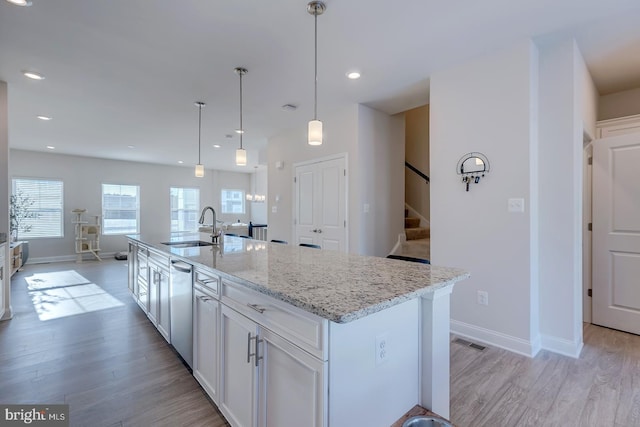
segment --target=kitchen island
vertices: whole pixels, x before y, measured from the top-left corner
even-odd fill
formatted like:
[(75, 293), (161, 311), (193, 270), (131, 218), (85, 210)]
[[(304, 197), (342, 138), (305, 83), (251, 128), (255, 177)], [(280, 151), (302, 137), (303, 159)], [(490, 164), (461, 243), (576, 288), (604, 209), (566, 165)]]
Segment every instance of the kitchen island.
[[(225, 236), (218, 246), (171, 245), (167, 243), (211, 240), (207, 234), (130, 235), (130, 288), (134, 297), (160, 326), (163, 319), (180, 313), (162, 314), (162, 273), (156, 269), (151, 276), (140, 254), (161, 259), (148, 265), (167, 265), (169, 259), (194, 265), (193, 330), (193, 373), (233, 426), (315, 425), (320, 426), (389, 425), (417, 402), (447, 418), (449, 414), (449, 299), (454, 283), (469, 276), (462, 270)], [(206, 331), (212, 338), (205, 342), (201, 337)], [(152, 283), (159, 283), (156, 292)]]

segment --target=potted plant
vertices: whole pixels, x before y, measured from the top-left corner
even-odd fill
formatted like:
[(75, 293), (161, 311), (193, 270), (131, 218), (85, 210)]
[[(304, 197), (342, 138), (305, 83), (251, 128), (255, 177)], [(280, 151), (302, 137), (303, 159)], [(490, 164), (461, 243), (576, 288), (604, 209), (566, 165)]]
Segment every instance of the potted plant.
[(32, 211), (31, 208), (35, 202), (29, 196), (25, 195), (22, 191), (18, 190), (16, 194), (12, 194), (10, 198), (10, 230), (12, 241), (19, 241), (19, 231), (27, 232), (31, 230), (33, 224), (29, 224), (24, 220), (35, 218), (37, 217), (37, 213)]

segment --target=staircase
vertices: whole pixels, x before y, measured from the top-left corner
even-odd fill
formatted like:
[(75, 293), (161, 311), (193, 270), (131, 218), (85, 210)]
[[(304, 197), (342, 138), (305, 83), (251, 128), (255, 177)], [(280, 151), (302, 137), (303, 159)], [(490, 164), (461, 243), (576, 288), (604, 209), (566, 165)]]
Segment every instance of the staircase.
[(420, 218), (414, 217), (409, 217), (407, 208), (405, 210), (405, 222), (404, 229), (405, 227), (406, 240), (411, 240), (428, 239), (430, 236), (430, 227), (420, 227)]
[(414, 217), (410, 217), (407, 209), (405, 209), (405, 233), (399, 235), (399, 240), (392, 252), (393, 255), (397, 255), (430, 260), (430, 228), (427, 226), (420, 227), (420, 218)]

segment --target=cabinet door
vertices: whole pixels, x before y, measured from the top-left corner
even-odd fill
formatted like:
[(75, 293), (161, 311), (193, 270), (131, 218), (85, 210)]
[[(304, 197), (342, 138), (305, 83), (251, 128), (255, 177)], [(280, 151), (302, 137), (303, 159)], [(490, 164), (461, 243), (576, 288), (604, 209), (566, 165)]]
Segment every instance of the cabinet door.
[(254, 322), (222, 304), (221, 309), (221, 379), (219, 402), (219, 408), (230, 424), (234, 427), (251, 427), (257, 425), (257, 396), (256, 377), (257, 369), (255, 361), (255, 350), (257, 326)]
[(148, 310), (147, 315), (153, 324), (157, 327), (158, 321), (158, 314), (159, 292), (159, 284), (158, 271), (154, 266), (149, 269), (149, 289)]
[(170, 314), (169, 273), (163, 269), (157, 269), (159, 300), (158, 298), (157, 327), (159, 331), (170, 344)]
[(193, 319), (193, 338), (194, 342), (193, 353), (193, 375), (198, 381), (216, 405), (218, 402), (218, 368), (219, 356), (218, 333), (220, 309), (219, 301), (212, 297), (194, 288)]
[(136, 275), (137, 247), (135, 244), (129, 243), (129, 250), (127, 259), (128, 267), (128, 287), (131, 293), (135, 296), (137, 296)]
[(292, 426), (321, 427), (325, 425), (327, 400), (324, 391), (326, 367), (326, 363), (314, 357), (271, 331), (261, 328), (258, 333), (261, 340), (259, 354), (262, 358), (260, 364), (259, 427), (275, 427), (288, 425)]

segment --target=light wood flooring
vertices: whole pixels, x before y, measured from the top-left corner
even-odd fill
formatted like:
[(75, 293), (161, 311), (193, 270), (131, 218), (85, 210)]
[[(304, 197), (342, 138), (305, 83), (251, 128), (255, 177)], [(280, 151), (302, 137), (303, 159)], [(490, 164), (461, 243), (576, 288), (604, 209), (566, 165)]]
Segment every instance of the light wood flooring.
[[(12, 305), (16, 316), (10, 321), (0, 323), (0, 403), (70, 403), (71, 426), (150, 426), (224, 426), (228, 425), (194, 379), (128, 294), (126, 261), (95, 262), (28, 265), (12, 279)], [(578, 360), (543, 351), (533, 359), (491, 347), (481, 351), (455, 343), (451, 343), (451, 420), (459, 427), (492, 426), (502, 427), (521, 426), (598, 426), (625, 427), (640, 426), (640, 337), (587, 324), (584, 335), (585, 346)], [(60, 271), (74, 269), (124, 303), (121, 307), (42, 322), (38, 319), (26, 289), (25, 276), (41, 272)]]

